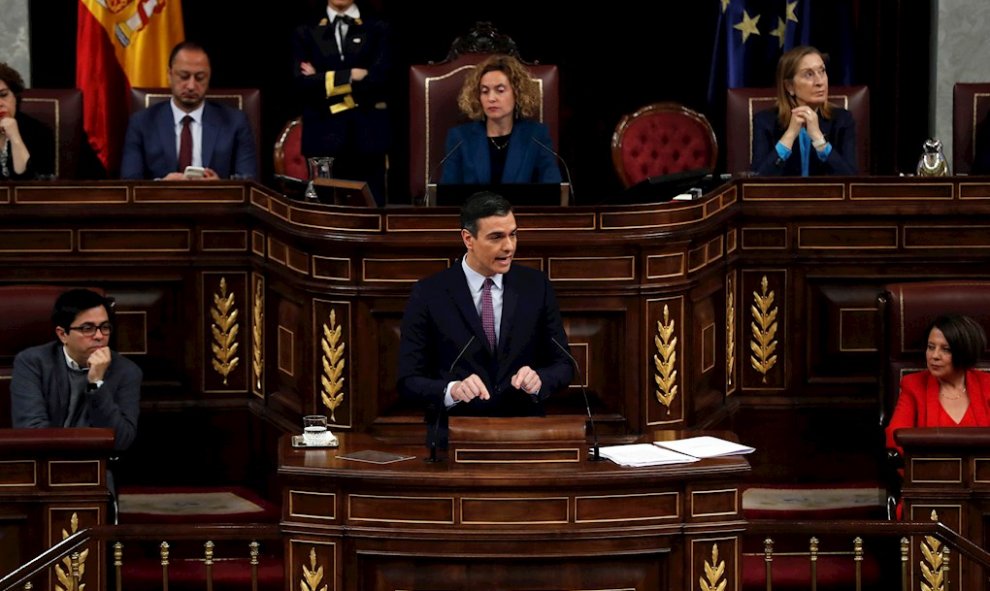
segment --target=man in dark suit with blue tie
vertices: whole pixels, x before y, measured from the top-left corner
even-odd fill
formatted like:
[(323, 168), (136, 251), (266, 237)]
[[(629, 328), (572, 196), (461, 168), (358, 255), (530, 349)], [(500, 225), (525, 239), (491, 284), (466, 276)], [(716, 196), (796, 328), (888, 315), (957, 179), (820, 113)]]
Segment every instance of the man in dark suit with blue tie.
[(390, 139), (387, 106), (388, 83), (391, 64), (391, 48), (389, 28), (385, 22), (361, 11), (353, 0), (328, 0), (315, 25), (305, 25), (296, 29), (292, 40), (293, 72), (302, 104), (302, 152), (307, 157), (334, 157), (333, 177), (367, 182), (378, 204), (385, 205), (385, 163)]
[(543, 272), (512, 263), (517, 241), (517, 227), (510, 203), (490, 191), (472, 195), (461, 210), (461, 235), (467, 254), (451, 268), (419, 281), (413, 288), (402, 321), (398, 382), (400, 394), (434, 410), (445, 409), (452, 415), (497, 416), (530, 416), (543, 414), (543, 400), (569, 383), (574, 373), (566, 353), (567, 341), (553, 288)]
[[(157, 103), (132, 115), (126, 135), (121, 166), (121, 178), (126, 179), (195, 180), (240, 179), (254, 179), (258, 177), (255, 141), (246, 115), (239, 110), (217, 103), (204, 100), (209, 84), (211, 73), (209, 58), (204, 49), (196, 43), (186, 41), (177, 45), (170, 54), (168, 74), (172, 95), (170, 100)], [(203, 168), (202, 175), (189, 176), (185, 172), (188, 166)]]

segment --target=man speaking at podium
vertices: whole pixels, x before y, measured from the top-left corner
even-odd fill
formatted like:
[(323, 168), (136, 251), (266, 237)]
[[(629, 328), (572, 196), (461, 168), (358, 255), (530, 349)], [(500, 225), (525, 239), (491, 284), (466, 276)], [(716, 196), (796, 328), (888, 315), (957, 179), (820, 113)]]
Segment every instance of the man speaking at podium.
[(492, 192), (481, 192), (470, 197), (461, 209), (461, 235), (466, 251), (465, 256), (448, 269), (419, 281), (412, 290), (402, 321), (398, 381), (400, 394), (435, 411), (445, 409), (452, 415), (485, 416), (536, 416), (544, 414), (542, 401), (570, 382), (573, 374), (571, 362), (564, 353), (567, 343), (554, 291), (547, 277), (542, 272), (512, 263), (516, 248), (518, 230), (510, 202)]

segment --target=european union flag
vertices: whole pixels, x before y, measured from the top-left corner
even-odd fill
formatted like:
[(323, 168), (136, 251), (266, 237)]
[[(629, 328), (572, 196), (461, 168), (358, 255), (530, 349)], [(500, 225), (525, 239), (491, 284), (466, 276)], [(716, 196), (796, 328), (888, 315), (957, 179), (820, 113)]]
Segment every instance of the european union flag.
[(783, 52), (795, 46), (809, 44), (811, 35), (811, 0), (719, 0), (719, 12), (709, 85), (709, 102), (714, 103), (716, 89), (744, 87), (773, 87), (777, 60)]

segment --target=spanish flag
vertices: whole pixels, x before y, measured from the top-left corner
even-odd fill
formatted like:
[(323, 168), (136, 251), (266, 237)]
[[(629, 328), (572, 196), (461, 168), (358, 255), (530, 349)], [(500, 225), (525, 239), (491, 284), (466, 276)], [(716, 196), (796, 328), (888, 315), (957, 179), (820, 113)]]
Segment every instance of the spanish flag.
[(172, 47), (184, 39), (181, 0), (79, 0), (78, 14), (76, 84), (84, 95), (84, 127), (91, 145), (108, 172), (114, 174), (119, 165), (121, 146), (128, 118), (130, 87), (167, 87), (167, 60)]

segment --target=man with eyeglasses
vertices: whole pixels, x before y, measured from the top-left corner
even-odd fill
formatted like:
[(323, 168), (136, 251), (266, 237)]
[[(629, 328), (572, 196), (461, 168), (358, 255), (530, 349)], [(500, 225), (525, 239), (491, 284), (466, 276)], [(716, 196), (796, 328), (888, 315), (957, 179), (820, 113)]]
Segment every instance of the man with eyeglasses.
[(89, 290), (73, 289), (60, 295), (56, 301), (52, 317), (57, 340), (21, 351), (15, 358), (11, 386), (12, 421), (15, 428), (78, 427), (111, 427), (115, 433), (115, 446), (119, 451), (128, 448), (135, 438), (138, 418), (142, 371), (135, 363), (110, 350), (112, 300)]

